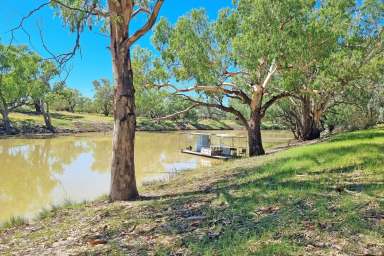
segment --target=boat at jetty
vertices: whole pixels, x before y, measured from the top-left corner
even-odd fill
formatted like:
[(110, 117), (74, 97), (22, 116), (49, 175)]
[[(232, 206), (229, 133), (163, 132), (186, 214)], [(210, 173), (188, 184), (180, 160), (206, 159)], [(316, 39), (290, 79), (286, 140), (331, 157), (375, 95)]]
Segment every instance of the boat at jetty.
[(247, 137), (243, 136), (234, 135), (226, 134), (219, 134), (197, 133), (191, 133), (188, 135), (195, 136), (195, 145), (189, 145), (180, 151), (183, 153), (190, 154), (200, 156), (225, 160), (236, 158), (247, 157)]

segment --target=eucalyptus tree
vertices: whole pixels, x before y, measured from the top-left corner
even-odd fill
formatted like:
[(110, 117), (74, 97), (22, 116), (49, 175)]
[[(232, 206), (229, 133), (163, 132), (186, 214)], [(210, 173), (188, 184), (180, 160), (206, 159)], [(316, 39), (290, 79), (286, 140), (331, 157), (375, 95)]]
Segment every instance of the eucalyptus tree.
[(170, 94), (165, 89), (152, 86), (150, 86), (162, 80), (162, 78), (167, 77), (160, 65), (159, 61), (150, 50), (138, 46), (133, 49), (132, 67), (135, 74), (134, 81), (135, 88), (137, 92), (136, 97), (137, 114), (140, 116), (155, 119), (169, 114), (168, 109), (176, 111), (179, 109), (173, 103), (169, 101)]
[[(69, 26), (72, 31), (76, 31), (77, 38), (75, 48), (67, 55), (61, 56), (60, 60), (66, 60), (73, 55), (80, 44), (80, 33), (87, 27), (100, 26), (109, 32), (111, 50), (114, 76), (116, 88), (115, 92), (114, 113), (113, 154), (111, 168), (111, 191), (110, 196), (111, 200), (127, 200), (136, 199), (138, 195), (135, 176), (134, 153), (134, 145), (136, 124), (135, 101), (135, 92), (133, 82), (133, 75), (131, 59), (131, 46), (145, 34), (154, 24), (165, 0), (111, 0), (105, 1), (95, 0), (91, 1), (85, 0), (51, 0), (50, 2), (59, 12), (65, 24)], [(145, 18), (145, 22), (141, 25), (136, 18)]]
[(54, 86), (53, 90), (53, 94), (57, 97), (55, 103), (54, 103), (56, 110), (62, 110), (74, 113), (77, 107), (81, 100), (81, 94), (79, 90), (72, 88), (68, 87), (64, 82), (57, 82)]
[(296, 75), (294, 79), (298, 87), (294, 97), (289, 102), (282, 105), (282, 113), (287, 121), (294, 127), (294, 132), (297, 138), (304, 140), (319, 139), (322, 128), (322, 120), (327, 111), (335, 105), (344, 104), (356, 104), (357, 100), (353, 100), (351, 96), (359, 92), (374, 90), (374, 85), (381, 79), (379, 75), (384, 72), (383, 22), (384, 18), (384, 3), (379, 1), (364, 1), (360, 4), (349, 0), (329, 0), (320, 2), (309, 17), (306, 25), (307, 39), (300, 44), (302, 53), (295, 64)]
[(26, 104), (33, 88), (33, 80), (38, 68), (38, 64), (41, 58), (35, 54), (30, 52), (25, 46), (5, 46), (0, 44), (0, 111), (2, 116), (4, 128), (7, 133), (11, 132), (12, 129), (9, 117), (9, 113), (17, 108)]
[[(307, 19), (307, 13), (315, 6), (315, 1), (298, 1), (242, 0), (237, 2), (235, 8), (222, 10), (217, 20), (212, 23), (203, 10), (194, 10), (190, 14), (180, 18), (175, 25), (171, 25), (166, 19), (162, 19), (156, 28), (153, 43), (161, 53), (162, 59), (171, 76), (160, 85), (173, 88), (176, 94), (186, 98), (194, 104), (214, 108), (234, 114), (244, 125), (248, 129), (249, 152), (250, 156), (264, 154), (261, 135), (261, 122), (269, 107), (279, 100), (289, 95), (294, 86), (289, 80), (282, 76), (283, 72), (287, 78), (291, 75), (290, 65), (300, 53), (296, 45), (300, 43), (304, 38), (301, 24)], [(244, 108), (235, 108), (239, 104), (243, 105), (247, 111), (243, 111)], [(227, 104), (229, 99), (238, 103), (238, 104)], [(188, 87), (179, 85), (182, 83), (194, 85)], [(178, 83), (170, 84), (171, 79), (175, 79)]]
[(323, 122), (329, 127), (340, 127), (346, 129), (365, 129), (384, 121), (384, 86), (377, 84), (372, 84), (368, 82), (359, 88), (354, 88), (354, 90), (349, 90), (338, 104), (334, 104), (324, 113)]
[(112, 111), (113, 103), (114, 91), (114, 87), (113, 87), (108, 79), (99, 79), (101, 80), (97, 80), (93, 81), (93, 83), (95, 91), (95, 102), (97, 109), (106, 116), (108, 116)]

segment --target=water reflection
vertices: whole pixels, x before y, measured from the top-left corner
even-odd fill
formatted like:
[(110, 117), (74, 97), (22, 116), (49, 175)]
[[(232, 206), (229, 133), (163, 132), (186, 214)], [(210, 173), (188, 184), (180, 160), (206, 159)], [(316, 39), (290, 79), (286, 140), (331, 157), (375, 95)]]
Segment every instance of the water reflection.
[[(112, 147), (110, 134), (86, 134), (78, 136), (66, 136), (43, 139), (6, 139), (0, 140), (0, 222), (7, 220), (11, 216), (20, 216), (31, 217), (40, 210), (54, 204), (59, 204), (67, 199), (75, 201), (91, 200), (109, 191), (110, 177), (109, 173)], [(136, 139), (136, 174), (138, 185), (157, 179), (162, 179), (169, 176), (169, 173), (205, 166), (210, 166), (220, 163), (220, 161), (180, 153), (180, 148), (189, 144), (193, 144), (193, 137), (178, 132), (164, 133), (152, 133), (138, 132)], [(283, 137), (279, 142), (286, 142), (291, 138), (285, 133), (277, 134), (271, 133), (271, 138)]]
[[(77, 201), (90, 200), (109, 191), (109, 171), (111, 156), (111, 135), (93, 134), (91, 135), (73, 136), (44, 139), (5, 139), (0, 141), (0, 223), (13, 215), (19, 215), (30, 217), (38, 211), (53, 204), (58, 204), (67, 199)], [(164, 177), (171, 171), (196, 168), (201, 165), (207, 165), (207, 160), (202, 160), (198, 158), (179, 153), (179, 143), (185, 143), (188, 138), (177, 133), (138, 133), (136, 141), (136, 164), (137, 180), (139, 185), (146, 181)], [(208, 165), (213, 165), (214, 161), (208, 161)]]
[(26, 213), (35, 212), (41, 208), (41, 206), (49, 204), (52, 200), (51, 195), (51, 191), (59, 185), (59, 181), (54, 177), (63, 173), (65, 165), (73, 161), (77, 154), (83, 150), (77, 143), (66, 143), (62, 142), (67, 150), (72, 154), (63, 154), (64, 150), (62, 146), (56, 144), (51, 140), (36, 140), (30, 141), (8, 139), (0, 142), (0, 206), (0, 221), (10, 216), (15, 213)]

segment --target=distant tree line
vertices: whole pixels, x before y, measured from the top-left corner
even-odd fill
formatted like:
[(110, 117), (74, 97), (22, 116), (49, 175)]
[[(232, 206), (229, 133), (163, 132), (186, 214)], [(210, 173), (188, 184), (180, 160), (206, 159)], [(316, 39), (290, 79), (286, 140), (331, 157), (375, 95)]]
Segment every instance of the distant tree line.
[[(108, 116), (113, 115), (113, 106), (115, 90), (115, 86), (107, 79), (103, 78), (93, 81), (94, 97), (83, 96), (79, 90), (68, 86), (64, 81), (60, 81), (59, 76), (59, 70), (53, 62), (44, 59), (24, 46), (14, 46), (0, 45), (0, 107), (3, 129), (9, 134), (12, 130), (12, 125), (9, 117), (9, 113), (22, 110), (33, 111), (37, 114), (41, 115), (45, 122), (45, 127), (49, 130), (53, 132), (55, 131), (51, 121), (51, 111), (60, 111), (88, 113), (96, 113)], [(154, 119), (174, 113), (184, 109), (190, 104), (184, 100), (170, 94), (167, 90), (149, 87), (142, 83), (145, 81), (138, 74), (136, 83), (137, 91), (136, 97), (137, 116)], [(143, 54), (149, 54), (142, 49), (138, 48), (134, 50), (134, 60), (133, 58), (134, 67), (139, 74), (142, 63)], [(195, 121), (198, 117), (198, 110), (191, 110), (182, 117), (190, 121)], [(202, 117), (212, 118), (213, 117), (220, 118), (223, 116), (206, 116), (202, 110)]]

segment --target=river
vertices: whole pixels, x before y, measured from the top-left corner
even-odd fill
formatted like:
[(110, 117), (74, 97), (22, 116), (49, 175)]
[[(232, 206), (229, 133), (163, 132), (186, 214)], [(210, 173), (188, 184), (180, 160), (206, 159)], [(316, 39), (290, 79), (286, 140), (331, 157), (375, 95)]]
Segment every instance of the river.
[[(109, 192), (110, 176), (109, 171), (111, 156), (111, 134), (92, 133), (73, 136), (60, 136), (49, 138), (14, 138), (0, 139), (0, 223), (7, 220), (12, 216), (20, 216), (26, 218), (30, 218), (34, 216), (40, 211), (53, 205), (59, 205), (67, 200), (78, 202), (85, 200), (91, 200)], [(193, 142), (193, 137), (187, 132), (165, 132), (161, 133), (137, 132), (135, 149), (136, 175), (139, 188), (144, 184), (157, 180), (166, 179), (176, 172), (193, 169), (205, 166), (209, 167), (222, 163), (218, 160), (184, 154), (180, 153), (181, 148)], [(292, 137), (288, 131), (263, 131), (264, 144), (266, 148), (287, 143)], [(224, 133), (233, 133), (246, 135), (243, 131), (228, 131)]]

